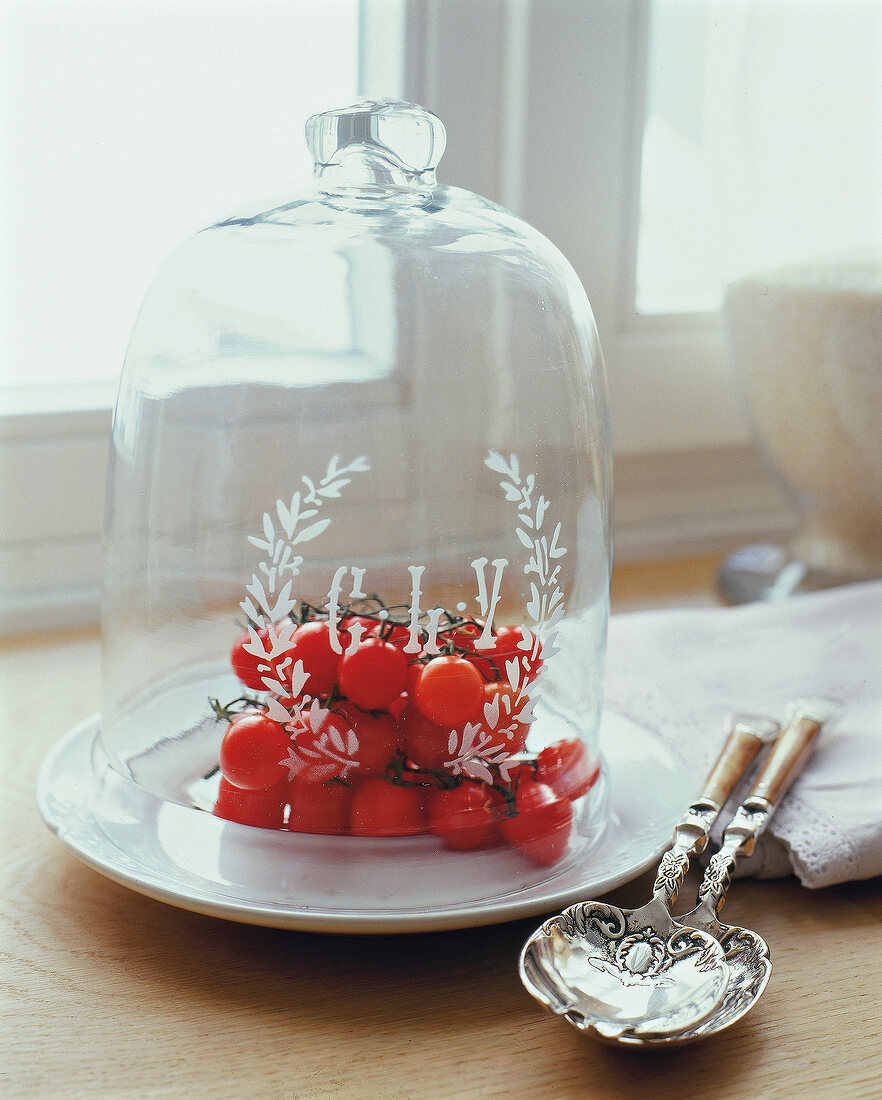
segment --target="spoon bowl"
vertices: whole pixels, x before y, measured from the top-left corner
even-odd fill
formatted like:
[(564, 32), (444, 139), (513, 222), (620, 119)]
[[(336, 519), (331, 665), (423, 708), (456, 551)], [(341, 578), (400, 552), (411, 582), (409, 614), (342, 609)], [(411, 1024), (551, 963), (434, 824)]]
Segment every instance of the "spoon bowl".
[(578, 903), (545, 923), (529, 941), (522, 957), (522, 977), (533, 995), (580, 1030), (593, 1030), (600, 1038), (614, 1039), (623, 1034), (662, 1035), (694, 1025), (710, 1013), (723, 996), (730, 975), (723, 946), (701, 930), (686, 928), (673, 921), (663, 901), (656, 899), (636, 912), (597, 902)]

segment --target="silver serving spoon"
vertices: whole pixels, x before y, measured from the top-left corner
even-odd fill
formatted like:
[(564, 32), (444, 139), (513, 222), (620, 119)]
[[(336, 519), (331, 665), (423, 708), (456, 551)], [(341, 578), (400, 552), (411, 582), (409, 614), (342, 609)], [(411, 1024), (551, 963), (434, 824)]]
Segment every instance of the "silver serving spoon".
[(729, 971), (729, 982), (723, 997), (708, 1017), (697, 1025), (676, 1033), (658, 1036), (621, 1035), (619, 1041), (631, 1045), (670, 1045), (712, 1035), (732, 1025), (748, 1011), (762, 994), (772, 971), (768, 945), (759, 935), (747, 929), (723, 924), (718, 920), (738, 858), (753, 853), (757, 839), (767, 826), (779, 804), (811, 755), (822, 727), (837, 717), (842, 708), (839, 703), (824, 699), (803, 699), (791, 707), (787, 726), (778, 738), (750, 792), (741, 804), (725, 831), (720, 849), (711, 859), (698, 893), (699, 905), (679, 920), (685, 925), (702, 930), (715, 937), (723, 948)]
[(761, 716), (739, 715), (730, 720), (730, 733), (701, 793), (675, 828), (673, 847), (661, 859), (650, 903), (636, 910), (628, 910), (598, 901), (579, 902), (544, 923), (525, 944), (520, 957), (520, 977), (528, 991), (541, 1003), (579, 1029), (603, 1039), (671, 1034), (692, 1027), (708, 1016), (723, 997), (730, 972), (721, 946), (708, 932), (673, 921), (669, 911), (677, 896), (692, 857), (704, 849), (712, 826), (733, 789), (762, 746), (778, 732), (778, 724)]

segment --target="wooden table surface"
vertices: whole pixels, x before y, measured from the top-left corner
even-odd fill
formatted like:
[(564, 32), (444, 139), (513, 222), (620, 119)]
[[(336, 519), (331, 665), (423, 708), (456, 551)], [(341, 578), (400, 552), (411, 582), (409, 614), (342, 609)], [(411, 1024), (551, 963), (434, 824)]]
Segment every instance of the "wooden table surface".
[[(520, 948), (539, 918), (464, 931), (383, 937), (346, 937), (278, 931), (207, 918), (152, 901), (111, 882), (79, 862), (42, 824), (34, 804), (34, 778), (43, 757), (56, 738), (99, 708), (99, 642), (95, 631), (14, 638), (0, 648), (0, 679), (4, 686), (2, 836), (6, 852), (2, 880), (4, 1017), (0, 1088), (2, 1097), (527, 1097), (881, 1097), (882, 883), (879, 879), (810, 893), (791, 880), (736, 883), (725, 918), (757, 929), (770, 943), (775, 970), (756, 1010), (719, 1037), (699, 1045), (663, 1052), (626, 1051), (595, 1044), (539, 1008), (521, 987), (515, 966)], [(616, 608), (707, 601), (712, 563), (618, 570), (613, 591)], [(648, 897), (649, 875), (610, 895), (621, 904), (640, 904)]]

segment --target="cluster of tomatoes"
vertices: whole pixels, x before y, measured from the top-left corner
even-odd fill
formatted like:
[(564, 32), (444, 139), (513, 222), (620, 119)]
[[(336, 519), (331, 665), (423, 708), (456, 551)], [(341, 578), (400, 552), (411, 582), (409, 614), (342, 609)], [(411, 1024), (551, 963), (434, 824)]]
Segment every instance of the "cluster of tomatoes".
[(481, 621), (448, 615), (430, 655), (413, 642), (413, 630), (380, 604), (374, 612), (341, 614), (334, 646), (329, 620), (314, 608), (305, 608), (302, 621), (244, 631), (230, 653), (233, 669), (246, 689), (271, 695), (246, 696), (215, 712), (229, 723), (219, 751), (220, 785), (214, 811), (220, 817), (252, 825), (310, 833), (373, 836), (436, 835), (453, 851), (513, 844), (540, 865), (554, 863), (566, 852), (573, 826), (572, 802), (586, 794), (597, 779), (598, 767), (580, 740), (563, 740), (531, 755), (525, 749), (531, 714), (527, 692), (543, 664), (538, 640), (516, 627), (501, 627), (490, 633)]

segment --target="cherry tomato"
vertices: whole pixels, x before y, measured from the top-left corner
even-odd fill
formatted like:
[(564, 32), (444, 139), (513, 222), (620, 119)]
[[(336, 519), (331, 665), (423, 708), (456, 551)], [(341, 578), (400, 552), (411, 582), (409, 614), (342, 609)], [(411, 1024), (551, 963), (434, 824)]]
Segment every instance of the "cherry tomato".
[(427, 807), (428, 827), (430, 832), (442, 838), (446, 847), (453, 850), (465, 851), (489, 846), (500, 839), (492, 790), (484, 784), (467, 781), (450, 790), (434, 789), (430, 793)]
[(371, 714), (358, 708), (350, 702), (340, 706), (339, 711), (354, 733), (357, 740), (356, 756), (357, 760), (357, 768), (353, 774), (359, 779), (383, 775), (394, 757), (399, 746), (399, 730), (397, 720), (389, 713)]
[[(252, 690), (265, 692), (269, 689), (264, 682), (264, 678), (278, 679), (284, 676), (284, 670), (279, 667), (289, 661), (289, 652), (284, 652), (271, 659), (267, 653), (255, 654), (245, 648), (254, 645), (250, 631), (246, 630), (237, 637), (232, 648), (230, 658), (233, 670), (241, 682)], [(271, 649), (270, 630), (266, 627), (259, 627), (256, 632), (259, 643), (267, 650)], [(273, 627), (277, 639), (279, 627)]]
[[(522, 762), (511, 768), (507, 769), (508, 780), (508, 784), (512, 792), (515, 794), (521, 782), (530, 782), (535, 780), (535, 771), (531, 764), (526, 762)], [(500, 794), (501, 803), (507, 806), (506, 799)], [(505, 816), (509, 815), (508, 811)]]
[(314, 706), (311, 710), (304, 712), (293, 731), (293, 753), (289, 754), (288, 769), (291, 776), (310, 783), (321, 783), (346, 776), (358, 766), (358, 740), (346, 716)]
[[(293, 647), (290, 653), (292, 664), (302, 659), (304, 670), (309, 675), (302, 691), (312, 696), (326, 697), (337, 682), (341, 654), (335, 651), (331, 643), (330, 629), (327, 622), (319, 620), (305, 623), (296, 629), (293, 638)], [(341, 651), (345, 648), (346, 636), (338, 631), (337, 636)]]
[(414, 698), (417, 705), (424, 715), (436, 724), (457, 727), (478, 717), (484, 697), (484, 681), (472, 662), (458, 656), (438, 656), (423, 665), (415, 683)]
[(400, 721), (403, 714), (408, 705), (409, 699), (407, 692), (403, 692), (397, 699), (388, 704), (386, 710), (396, 721)]
[(390, 783), (382, 779), (368, 779), (354, 794), (351, 806), (350, 823), (350, 832), (355, 835), (370, 836), (402, 836), (423, 834), (426, 830), (424, 803), (425, 799), (424, 789), (416, 785), (404, 786)]
[(410, 699), (414, 699), (416, 685), (423, 668), (423, 662), (413, 661), (408, 667), (408, 674), (406, 691)]
[(547, 785), (560, 797), (572, 801), (586, 794), (596, 781), (600, 771), (599, 762), (593, 762), (584, 743), (577, 740), (561, 740), (550, 745), (539, 752), (537, 759), (537, 780)]
[(247, 717), (255, 715), (265, 716), (266, 712), (263, 708), (255, 706), (250, 706), (240, 711), (236, 712), (230, 715), (229, 720), (230, 725), (234, 724)]
[(373, 636), (374, 629), (377, 625), (375, 621), (364, 616), (347, 613), (339, 620), (339, 636), (342, 650), (345, 654), (353, 643), (353, 635), (358, 631), (358, 644), (369, 637)]
[(483, 621), (478, 619), (469, 619), (450, 629), (443, 632), (443, 639), (452, 641), (455, 646), (470, 653), (476, 652), (475, 643), (482, 635), (485, 625)]
[[(378, 637), (402, 650), (408, 645), (411, 634), (410, 627), (402, 624), (373, 623), (371, 632), (373, 637)], [(411, 658), (417, 654), (409, 654), (407, 657)]]
[(339, 686), (344, 695), (365, 710), (381, 710), (398, 698), (407, 687), (408, 663), (403, 652), (393, 644), (376, 638), (371, 638), (364, 642), (352, 653), (345, 654), (339, 664)]
[(298, 832), (331, 835), (343, 835), (347, 833), (353, 792), (352, 788), (341, 782), (311, 783), (296, 778), (291, 784), (289, 792), (290, 810), (287, 829)]
[(282, 828), (284, 823), (284, 813), (288, 791), (288, 783), (283, 782), (265, 790), (248, 790), (238, 787), (222, 776), (213, 813), (218, 817), (243, 824), (268, 828)]
[(541, 865), (550, 865), (558, 861), (566, 852), (573, 825), (573, 811), (569, 801), (558, 797), (549, 786), (522, 777), (518, 784), (515, 804), (516, 814), (500, 821), (500, 830), (507, 841), (522, 851), (535, 862)]
[(347, 613), (342, 616), (339, 623), (340, 629), (350, 635), (355, 624), (360, 623), (362, 627), (361, 636), (362, 639), (372, 636), (378, 625), (376, 620), (368, 617), (351, 613)]
[[(261, 658), (245, 650), (244, 646), (251, 643), (251, 635), (249, 631), (243, 631), (236, 639), (231, 650), (230, 659), (234, 673), (245, 686), (253, 690), (266, 690), (261, 677), (267, 674), (259, 672), (257, 665), (261, 663)], [(266, 637), (266, 628), (260, 628), (257, 633), (262, 642)]]
[[(509, 684), (504, 682), (486, 683), (484, 689), (484, 708), (482, 712), (482, 724), (485, 729), (494, 739), (494, 744), (503, 744), (512, 755), (524, 749), (529, 731), (529, 724), (512, 718), (513, 711), (524, 706), (526, 700), (522, 698), (520, 704), (516, 702), (517, 696)], [(498, 715), (495, 725), (491, 726), (487, 715)]]
[[(542, 665), (541, 648), (534, 637), (532, 647), (525, 649), (519, 648), (524, 641), (524, 632), (522, 628), (514, 626), (502, 626), (494, 633), (494, 648), (480, 651), (493, 660), (497, 668), (500, 680), (508, 680), (507, 663), (512, 660), (518, 660), (520, 668), (520, 678), (527, 683), (532, 682), (537, 677)], [(536, 658), (532, 657), (533, 648), (537, 649)]]
[(485, 625), (482, 619), (468, 619), (459, 624), (441, 632), (439, 639), (441, 645), (451, 642), (461, 654), (474, 664), (482, 679), (492, 681), (498, 679), (493, 663), (486, 657), (486, 651), (476, 649), (476, 644), (483, 634)]
[(279, 783), (286, 775), (285, 759), (290, 747), (290, 739), (283, 727), (262, 713), (249, 713), (230, 725), (225, 733), (220, 747), (219, 760), (221, 772), (225, 778), (236, 786), (248, 790), (267, 789)]
[(409, 705), (402, 715), (401, 724), (403, 732), (403, 746), (406, 757), (418, 768), (427, 771), (440, 771), (452, 757), (449, 747), (451, 731), (448, 727), (439, 725), (431, 721), (416, 707)]

